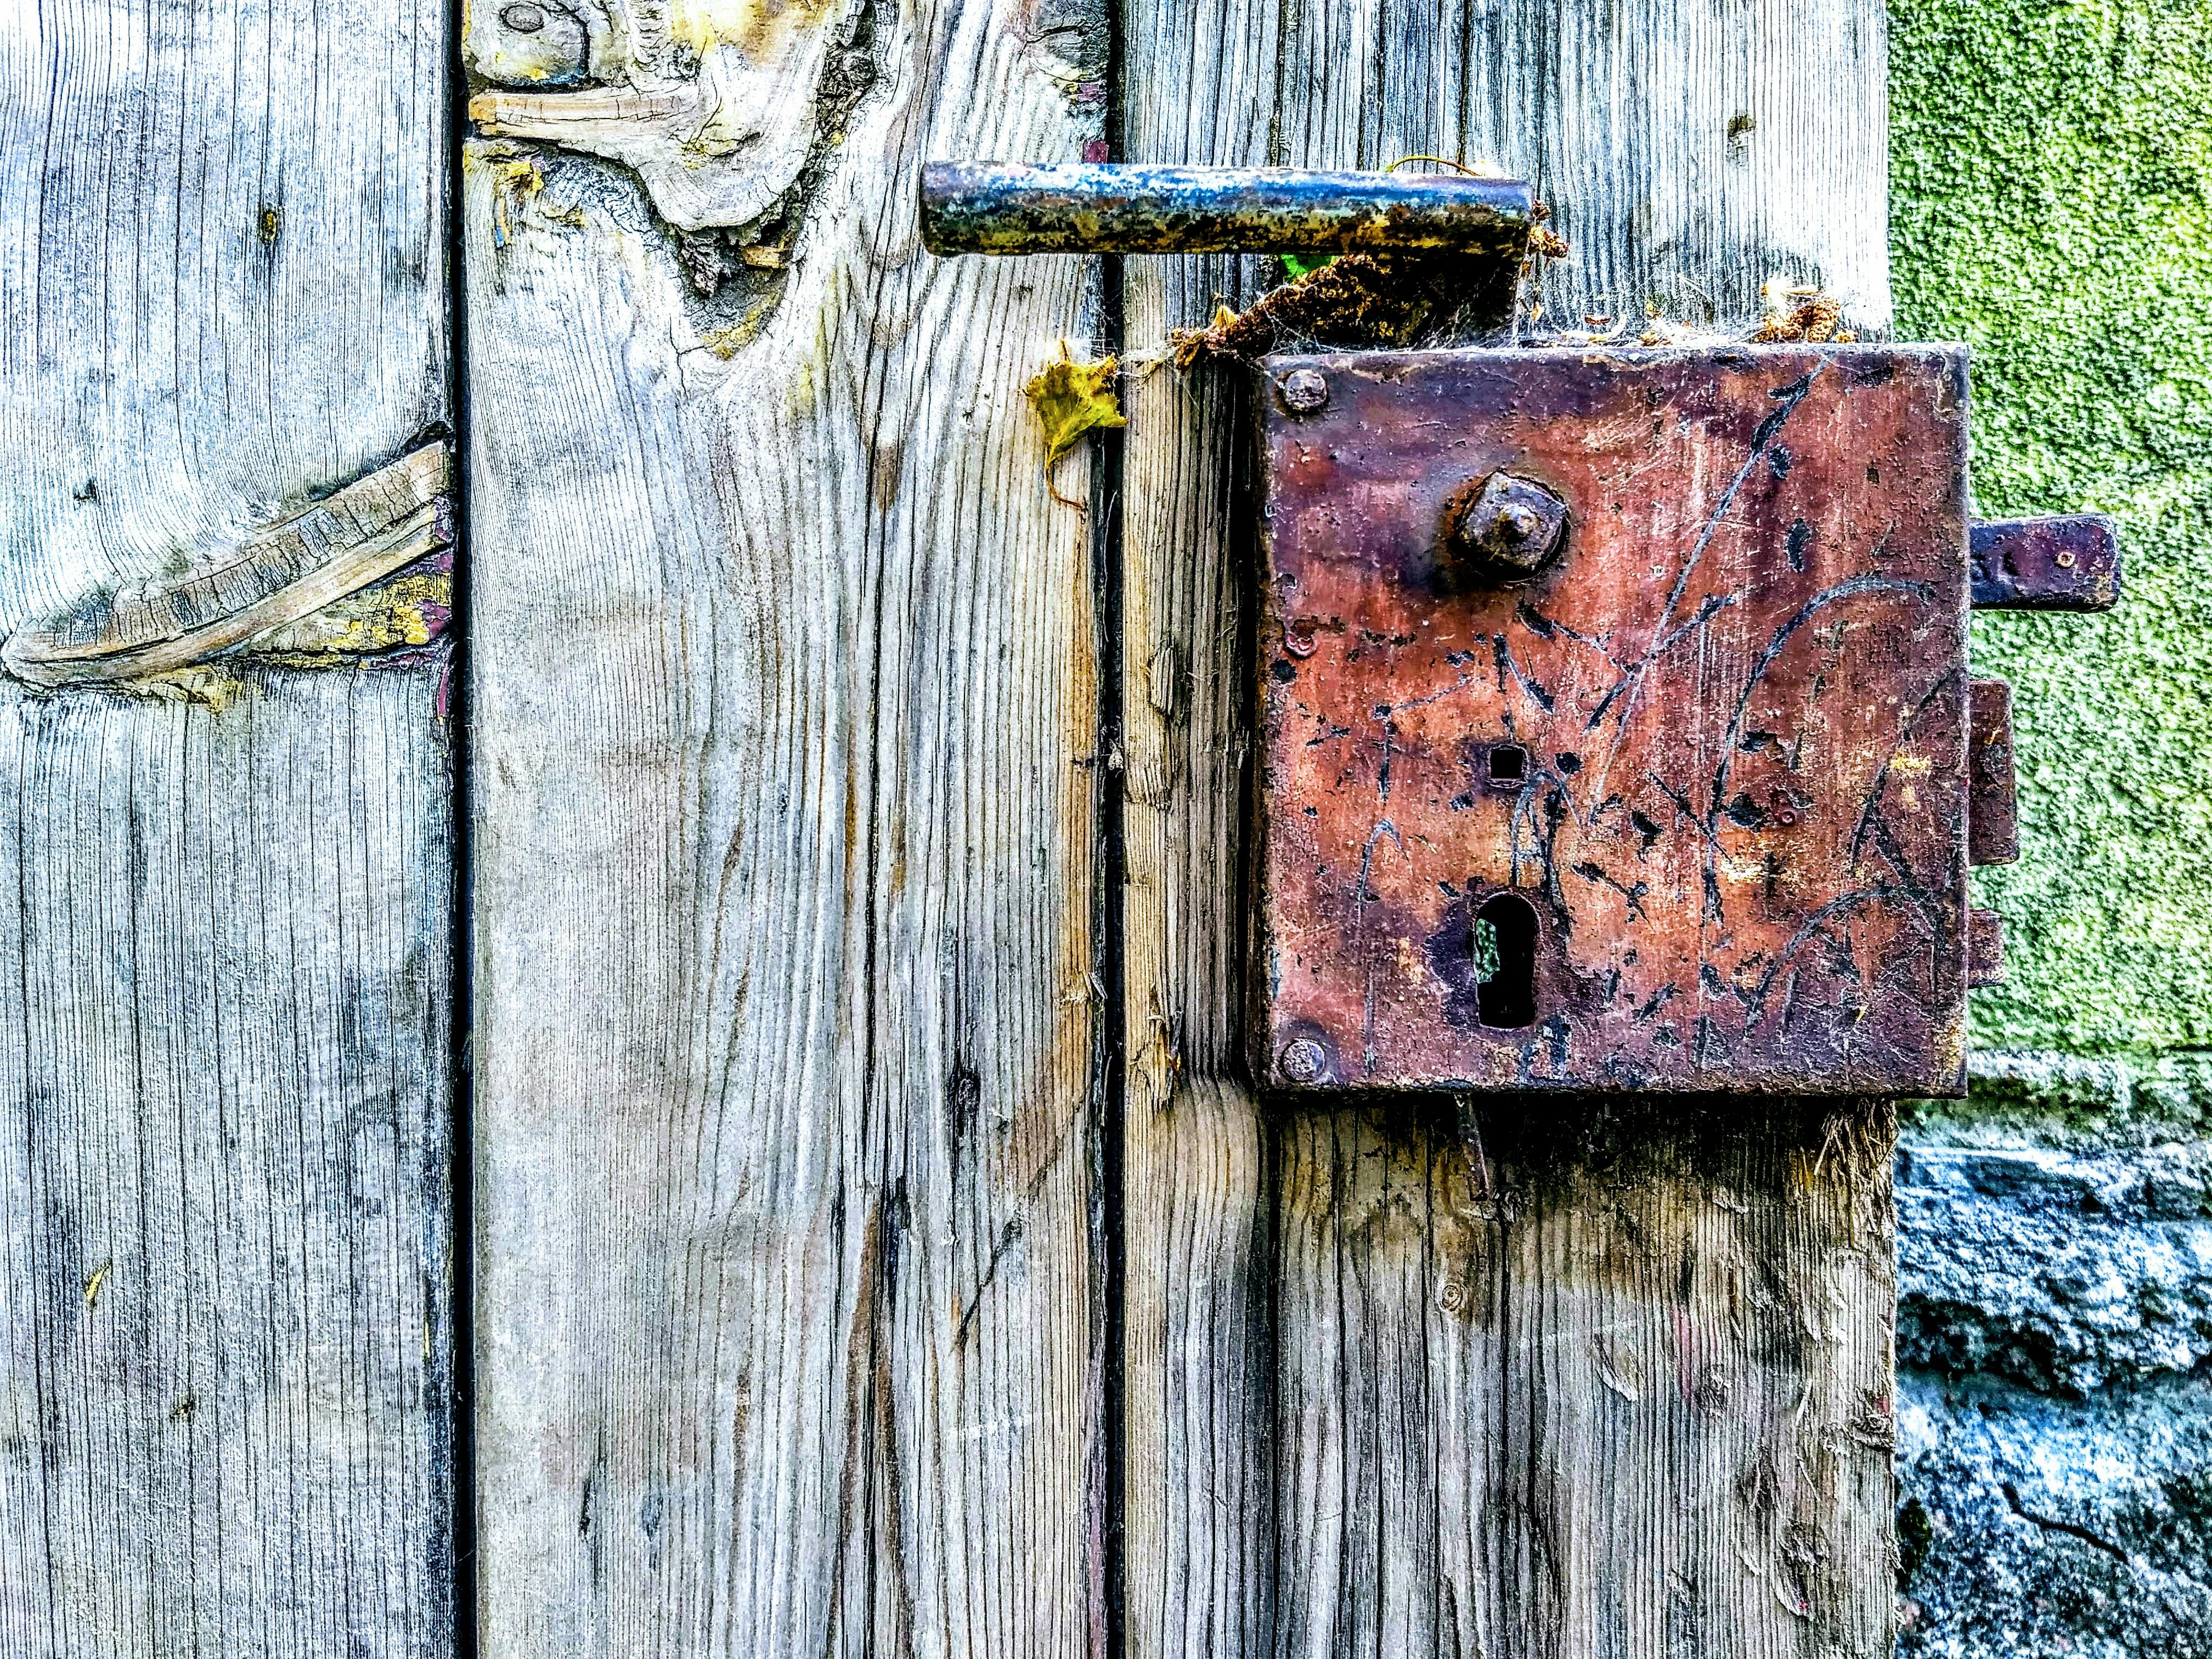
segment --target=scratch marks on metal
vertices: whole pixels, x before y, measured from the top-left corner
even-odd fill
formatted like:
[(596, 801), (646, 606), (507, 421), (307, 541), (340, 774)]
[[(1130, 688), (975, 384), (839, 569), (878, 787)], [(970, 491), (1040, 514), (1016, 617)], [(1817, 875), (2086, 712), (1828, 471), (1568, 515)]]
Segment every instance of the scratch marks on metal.
[[(1269, 360), (1268, 380), (1310, 362), (1333, 387), (1326, 410), (1292, 417), (1263, 398), (1267, 562), (1261, 670), (1266, 749), (1256, 913), (1255, 1060), (1270, 1084), (1930, 1094), (1958, 1087), (1964, 1053), (1966, 592), (1963, 357), (1943, 349), (1789, 346), (1712, 352), (1459, 351)], [(1503, 468), (1567, 502), (1569, 540), (1551, 567), (1510, 586), (1471, 582), (1441, 544), (1453, 495)], [(1474, 911), (1507, 891), (1534, 907), (1534, 957), (1494, 969), (1526, 975), (1536, 1014), (1516, 1028), (1483, 1025), (1471, 988)], [(1358, 1074), (1283, 1079), (1271, 1067), (1290, 1033), (1342, 1053), (1358, 1027)], [(1388, 822), (1393, 855), (1376, 858), (1378, 824)], [(1521, 750), (1501, 781), (1496, 754)]]

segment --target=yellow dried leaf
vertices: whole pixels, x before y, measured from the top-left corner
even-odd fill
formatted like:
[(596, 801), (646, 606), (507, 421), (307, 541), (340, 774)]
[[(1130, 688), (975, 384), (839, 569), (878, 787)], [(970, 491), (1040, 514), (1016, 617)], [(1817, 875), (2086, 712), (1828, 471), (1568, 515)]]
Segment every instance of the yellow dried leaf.
[(1060, 360), (1048, 363), (1024, 389), (1043, 428), (1048, 446), (1048, 465), (1066, 453), (1085, 434), (1095, 428), (1121, 428), (1127, 424), (1119, 408), (1115, 385), (1118, 366), (1112, 356), (1096, 362), (1076, 362), (1068, 356), (1064, 341)]

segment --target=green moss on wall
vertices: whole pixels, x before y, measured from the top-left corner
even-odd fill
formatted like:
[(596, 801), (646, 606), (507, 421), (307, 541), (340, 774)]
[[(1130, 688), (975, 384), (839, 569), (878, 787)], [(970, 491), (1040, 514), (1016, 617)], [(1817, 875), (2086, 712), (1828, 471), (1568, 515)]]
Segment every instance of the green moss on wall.
[(2003, 913), (2010, 984), (1974, 995), (1976, 1044), (2138, 1056), (2212, 1044), (2212, 0), (1892, 0), (1892, 236), (1899, 338), (1964, 339), (1974, 350), (1974, 486), (1983, 515), (2096, 508), (2121, 523), (2127, 592), (2106, 618), (1984, 616), (1974, 625), (1975, 665), (2014, 684), (2024, 851), (2016, 866), (1977, 873), (1979, 898)]

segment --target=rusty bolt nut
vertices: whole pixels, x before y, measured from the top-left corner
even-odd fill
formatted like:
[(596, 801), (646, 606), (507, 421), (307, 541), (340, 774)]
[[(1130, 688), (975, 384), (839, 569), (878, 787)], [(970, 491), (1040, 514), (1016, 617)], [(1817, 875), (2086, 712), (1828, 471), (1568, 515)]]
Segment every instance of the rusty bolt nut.
[(1500, 470), (1486, 478), (1479, 489), (1448, 513), (1444, 542), (1449, 554), (1498, 581), (1520, 580), (1535, 574), (1554, 556), (1565, 541), (1568, 519), (1567, 506), (1556, 494), (1536, 482)]
[(1307, 415), (1316, 413), (1327, 405), (1329, 397), (1329, 386), (1325, 378), (1317, 369), (1301, 368), (1291, 371), (1278, 381), (1279, 393), (1285, 408), (1294, 414)]
[(1298, 1038), (1285, 1045), (1279, 1058), (1279, 1067), (1283, 1076), (1293, 1083), (1309, 1084), (1317, 1081), (1324, 1073), (1328, 1056), (1320, 1043), (1310, 1038)]

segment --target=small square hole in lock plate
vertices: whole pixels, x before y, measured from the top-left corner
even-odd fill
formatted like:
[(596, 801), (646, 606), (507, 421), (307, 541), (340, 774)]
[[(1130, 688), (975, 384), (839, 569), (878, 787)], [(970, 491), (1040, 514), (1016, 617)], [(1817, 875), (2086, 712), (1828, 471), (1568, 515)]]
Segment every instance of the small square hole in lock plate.
[(1526, 780), (1528, 754), (1522, 746), (1514, 744), (1501, 744), (1491, 747), (1487, 757), (1488, 781), (1494, 786), (1517, 787)]

